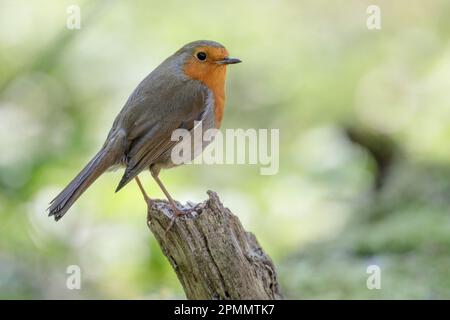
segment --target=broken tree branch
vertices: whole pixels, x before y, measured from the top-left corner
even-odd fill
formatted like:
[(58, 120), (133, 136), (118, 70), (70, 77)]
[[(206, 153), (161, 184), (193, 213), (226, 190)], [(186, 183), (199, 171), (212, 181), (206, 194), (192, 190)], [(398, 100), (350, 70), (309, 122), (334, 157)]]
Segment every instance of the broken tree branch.
[(177, 219), (171, 229), (166, 234), (165, 231), (170, 223), (172, 215), (172, 209), (166, 201), (156, 200), (151, 208), (152, 219), (149, 226), (168, 260), (175, 271), (188, 299), (282, 299), (273, 262), (266, 254), (258, 243), (254, 235), (244, 230), (238, 218), (222, 205), (216, 193), (208, 191), (209, 199), (196, 206), (196, 212)]

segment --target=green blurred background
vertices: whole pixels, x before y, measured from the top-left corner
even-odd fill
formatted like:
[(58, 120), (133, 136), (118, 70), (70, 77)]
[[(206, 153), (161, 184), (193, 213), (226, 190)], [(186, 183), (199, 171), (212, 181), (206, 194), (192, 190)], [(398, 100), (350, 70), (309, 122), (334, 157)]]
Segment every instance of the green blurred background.
[[(285, 297), (294, 299), (327, 298), (450, 298), (450, 18), (450, 1), (315, 1), (280, 0), (258, 1), (112, 1), (0, 0), (0, 298), (101, 298), (185, 298), (182, 289), (145, 223), (146, 207), (134, 183), (115, 194), (121, 171), (102, 176), (58, 224), (45, 216), (48, 203), (101, 146), (113, 120), (136, 85), (166, 57), (191, 40), (210, 39), (224, 43), (232, 54), (245, 62), (229, 69), (227, 85), (228, 99), (223, 128), (280, 128), (280, 170), (276, 176), (260, 176), (258, 165), (186, 166), (163, 172), (161, 177), (178, 201), (203, 201), (209, 188), (219, 193), (224, 204), (240, 217), (246, 229), (252, 231), (275, 262)], [(66, 289), (66, 267), (75, 264), (82, 268), (82, 290)], [(382, 30), (367, 30), (367, 8), (371, 3), (381, 6)], [(81, 30), (66, 29), (67, 7), (73, 3), (81, 7)], [(381, 290), (368, 290), (366, 268), (372, 264), (381, 267)], [(147, 188), (153, 197), (164, 198), (148, 174), (141, 174)]]

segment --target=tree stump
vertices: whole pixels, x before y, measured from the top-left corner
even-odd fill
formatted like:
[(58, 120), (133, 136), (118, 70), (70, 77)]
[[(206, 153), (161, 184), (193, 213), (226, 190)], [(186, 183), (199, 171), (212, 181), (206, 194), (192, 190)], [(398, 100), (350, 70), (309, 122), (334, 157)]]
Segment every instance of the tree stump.
[(155, 236), (162, 250), (176, 273), (188, 299), (222, 299), (226, 300), (251, 299), (282, 299), (274, 265), (272, 261), (261, 248), (253, 234), (244, 230), (238, 218), (222, 205), (216, 193), (208, 191), (209, 199), (196, 206), (196, 211), (191, 214), (178, 218), (166, 234), (166, 230), (172, 218), (172, 209), (167, 201), (159, 200), (155, 201), (151, 208), (151, 221), (148, 226)]

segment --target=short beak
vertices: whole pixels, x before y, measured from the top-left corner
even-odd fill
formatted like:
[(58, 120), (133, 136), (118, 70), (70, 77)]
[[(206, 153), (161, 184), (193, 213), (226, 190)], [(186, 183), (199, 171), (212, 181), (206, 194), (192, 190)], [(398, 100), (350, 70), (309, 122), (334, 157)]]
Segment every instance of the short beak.
[(217, 64), (222, 64), (220, 65), (226, 64), (224, 65), (231, 64), (235, 64), (243, 62), (240, 59), (227, 57), (222, 60), (216, 61)]

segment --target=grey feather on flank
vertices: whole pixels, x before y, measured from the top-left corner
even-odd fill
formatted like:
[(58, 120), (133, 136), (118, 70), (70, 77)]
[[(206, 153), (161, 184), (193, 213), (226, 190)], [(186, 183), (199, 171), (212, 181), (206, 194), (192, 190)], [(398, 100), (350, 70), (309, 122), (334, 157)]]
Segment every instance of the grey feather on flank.
[(124, 137), (123, 132), (118, 131), (108, 142), (92, 159), (74, 179), (51, 201), (48, 210), (48, 216), (54, 216), (56, 222), (64, 216), (64, 215), (72, 205), (91, 184), (103, 173), (120, 160), (120, 156), (124, 151)]
[(142, 171), (147, 169), (155, 163), (170, 162), (170, 158), (164, 157), (177, 142), (170, 139), (173, 131), (182, 127), (189, 130), (193, 127), (194, 121), (199, 119), (199, 115), (203, 114), (207, 105), (208, 89), (198, 81), (191, 80), (183, 83), (172, 82), (168, 87), (182, 85), (185, 90), (175, 90), (172, 88), (164, 88), (164, 90), (153, 93), (159, 98), (155, 100), (162, 102), (158, 104), (154, 104), (154, 99), (149, 100), (147, 105), (141, 100), (135, 105), (128, 106), (128, 110), (139, 108), (141, 104), (149, 110), (153, 108), (157, 110), (158, 117), (154, 117), (145, 119), (124, 119), (124, 121), (131, 121), (134, 125), (128, 130), (128, 137), (134, 137), (127, 152), (126, 170), (116, 189), (116, 193)]

